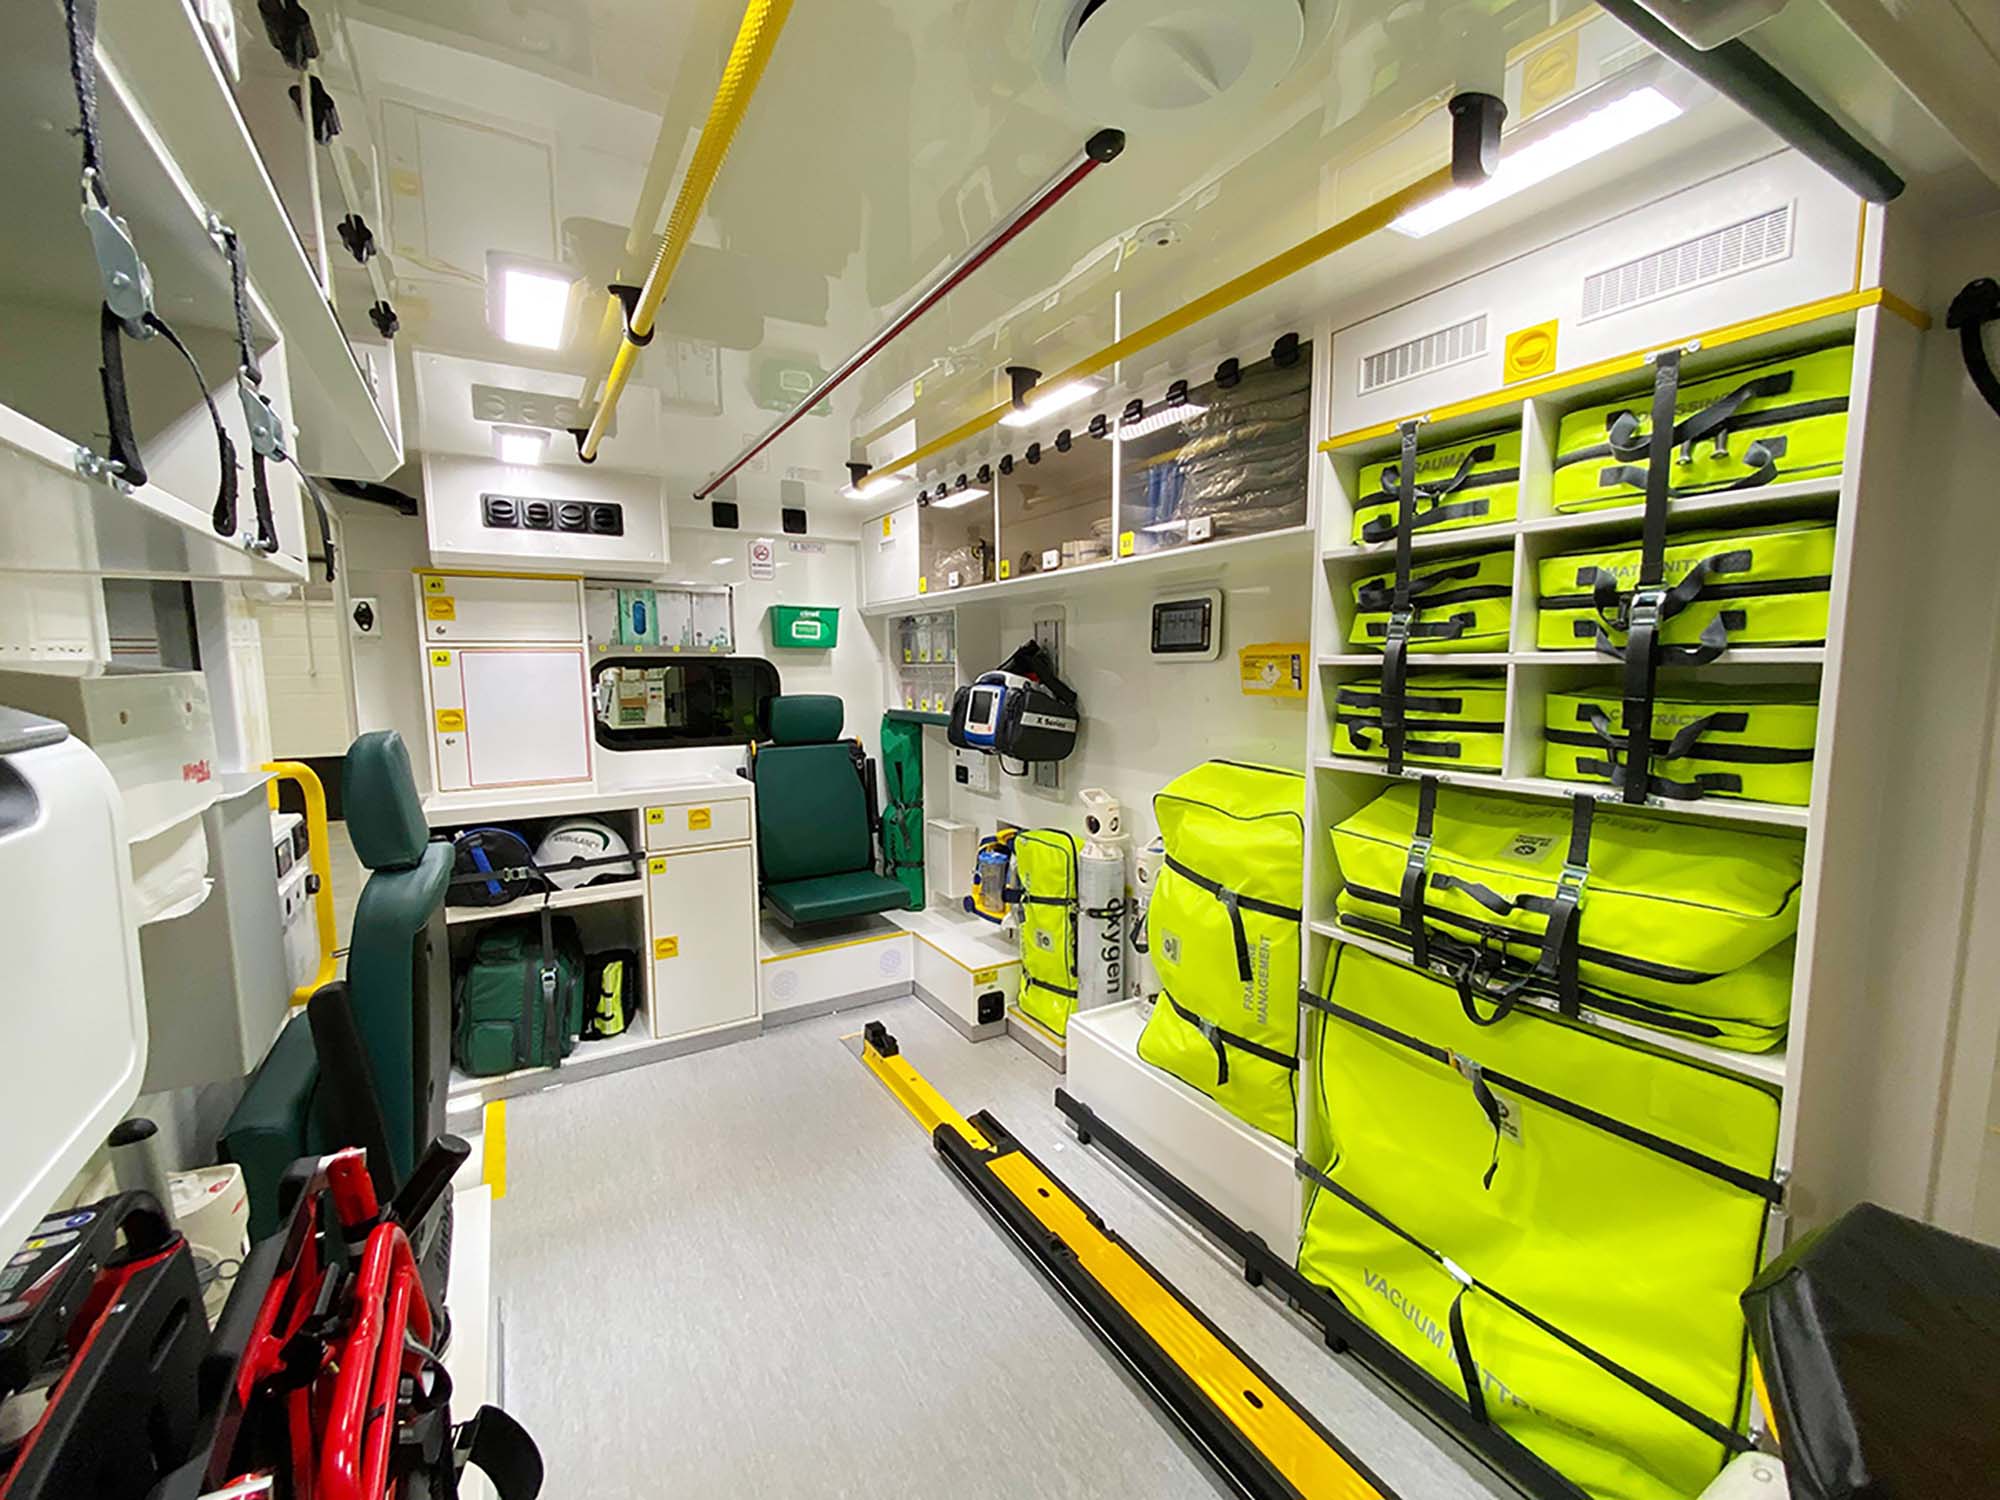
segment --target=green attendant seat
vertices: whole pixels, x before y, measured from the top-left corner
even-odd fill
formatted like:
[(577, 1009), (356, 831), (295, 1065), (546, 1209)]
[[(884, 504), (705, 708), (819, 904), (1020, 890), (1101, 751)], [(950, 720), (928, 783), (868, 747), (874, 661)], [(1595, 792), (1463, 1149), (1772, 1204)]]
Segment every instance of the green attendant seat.
[(857, 741), (840, 739), (844, 716), (843, 701), (836, 695), (784, 695), (769, 700), (769, 741), (753, 750), (751, 776), (757, 791), (758, 850), (764, 899), (788, 925), (812, 925), (909, 906), (906, 887), (875, 869), (874, 816), (866, 762)]

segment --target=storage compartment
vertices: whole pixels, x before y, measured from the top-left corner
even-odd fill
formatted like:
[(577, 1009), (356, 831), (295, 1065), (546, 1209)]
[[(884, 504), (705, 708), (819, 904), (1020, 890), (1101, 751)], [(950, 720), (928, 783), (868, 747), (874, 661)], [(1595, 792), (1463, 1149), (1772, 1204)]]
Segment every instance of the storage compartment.
[(996, 578), (994, 488), (990, 477), (976, 484), (961, 474), (956, 485), (944, 480), (918, 496), (919, 560), (918, 593), (934, 593), (991, 582)]
[[(1411, 568), (1409, 652), (1415, 654), (1506, 651), (1511, 632), (1514, 556), (1509, 548), (1455, 557), (1419, 559)], [(1366, 572), (1348, 590), (1351, 611), (1347, 639), (1352, 648), (1381, 652), (1387, 640), (1395, 598), (1394, 570)]]
[(751, 837), (751, 803), (747, 797), (734, 796), (691, 802), (649, 806), (644, 811), (646, 850), (657, 851), (748, 841)]
[(997, 474), (999, 490), (999, 546), (1005, 576), (1016, 578), (1106, 560), (1113, 556), (1113, 442), (1091, 435), (1088, 419), (1083, 419), (1019, 448), (1000, 464)]
[(891, 657), (892, 704), (913, 712), (948, 714), (958, 682), (957, 616), (953, 611), (893, 616), (888, 625), (889, 652)]
[[(1506, 690), (1505, 675), (1415, 671), (1409, 674), (1402, 702), (1405, 760), (1411, 764), (1498, 775), (1502, 770)], [(1334, 755), (1386, 760), (1389, 751), (1384, 731), (1382, 679), (1373, 676), (1331, 687), (1331, 742)]]
[(752, 847), (748, 843), (649, 857), (646, 862), (652, 933), (648, 948), (651, 960), (655, 1035), (665, 1038), (694, 1034), (734, 1023), (754, 1021), (759, 1015), (756, 932), (758, 897)]
[(431, 649), (427, 654), (436, 784), (440, 792), (588, 781), (592, 772), (589, 694), (584, 649), (577, 647), (476, 647), (459, 650)]

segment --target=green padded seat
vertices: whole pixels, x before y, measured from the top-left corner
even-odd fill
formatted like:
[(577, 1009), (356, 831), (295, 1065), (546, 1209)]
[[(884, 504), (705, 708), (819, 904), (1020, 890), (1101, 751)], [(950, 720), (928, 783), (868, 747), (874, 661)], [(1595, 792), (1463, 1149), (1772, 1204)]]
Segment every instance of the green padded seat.
[(808, 925), (900, 908), (908, 905), (908, 892), (897, 880), (872, 872), (853, 873), (797, 880), (765, 888), (766, 900), (792, 925)]
[(900, 882), (876, 872), (870, 798), (855, 743), (840, 739), (845, 707), (836, 695), (791, 695), (772, 698), (769, 710), (770, 742), (755, 749), (751, 776), (756, 787), (759, 864), (765, 899), (788, 924), (812, 924), (907, 907), (910, 896)]
[(251, 1077), (221, 1136), (220, 1157), (243, 1168), (249, 1199), (249, 1234), (255, 1242), (278, 1230), (280, 1219), (276, 1186), (287, 1168), (301, 1157), (322, 1155), (329, 1145), (317, 1105), (319, 1064), (306, 1013), (297, 1009)]

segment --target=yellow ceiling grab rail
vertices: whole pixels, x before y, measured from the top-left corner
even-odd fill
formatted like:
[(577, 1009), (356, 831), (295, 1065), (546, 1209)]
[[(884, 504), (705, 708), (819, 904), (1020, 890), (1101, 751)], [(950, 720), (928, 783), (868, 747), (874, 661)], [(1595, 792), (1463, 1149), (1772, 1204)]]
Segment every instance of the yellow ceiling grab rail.
[[(1186, 329), (1322, 259), (1369, 236), (1410, 210), (1454, 188), (1452, 169), (1446, 165), (1242, 273), (1059, 372), (1045, 377), (1042, 384), (1047, 390), (1100, 373), (1122, 359)], [(995, 426), (1013, 408), (1010, 401), (987, 410), (906, 454), (874, 466), (881, 474), (899, 474)]]
[(641, 347), (650, 341), (657, 312), (694, 231), (703, 208), (791, 9), (791, 0), (750, 0), (689, 166), (681, 184), (656, 257), (624, 320), (624, 330), (588, 427), (578, 434), (578, 454), (586, 462), (594, 462)]
[(318, 989), (336, 978), (337, 929), (331, 878), (327, 805), (323, 785), (311, 766), (295, 761), (266, 762), (262, 768), (274, 777), (267, 787), (269, 803), (274, 811), (279, 805), (278, 781), (291, 780), (299, 786), (304, 805), (304, 816), (309, 842), (309, 865), (316, 883), (313, 893), (319, 960), (314, 978), (294, 990), (291, 1001), (294, 1006), (304, 1005)]

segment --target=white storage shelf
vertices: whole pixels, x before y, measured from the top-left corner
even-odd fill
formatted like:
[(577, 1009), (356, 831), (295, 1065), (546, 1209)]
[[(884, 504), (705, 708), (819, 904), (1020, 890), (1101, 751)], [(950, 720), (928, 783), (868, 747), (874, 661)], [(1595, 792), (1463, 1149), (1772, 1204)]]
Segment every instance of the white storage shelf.
[(562, 911), (614, 902), (640, 900), (644, 895), (644, 882), (638, 879), (616, 881), (525, 897), (496, 906), (452, 906), (447, 909), (447, 925), (462, 925), (526, 915), (535, 916), (545, 907), (552, 911)]
[[(1484, 672), (1506, 688), (1501, 771), (1497, 775), (1411, 765), (1404, 775), (1544, 799), (1565, 799), (1581, 794), (1619, 802), (1610, 785), (1562, 781), (1546, 776), (1542, 705), (1548, 692), (1592, 683), (1616, 688), (1620, 664), (1589, 650), (1547, 651), (1536, 646), (1537, 569), (1542, 559), (1615, 541), (1637, 541), (1645, 515), (1641, 503), (1577, 513), (1555, 513), (1551, 503), (1555, 440), (1562, 413), (1645, 388), (1651, 378), (1642, 370), (1561, 389), (1467, 404), (1480, 408), (1419, 430), (1425, 448), (1517, 426), (1523, 435), (1518, 517), (1489, 525), (1418, 535), (1412, 545), (1420, 559), (1504, 548), (1515, 558), (1508, 648), (1472, 653), (1412, 653), (1413, 672)], [(1407, 952), (1341, 926), (1334, 904), (1340, 877), (1325, 843), (1327, 830), (1390, 783), (1386, 762), (1337, 752), (1330, 713), (1339, 686), (1380, 675), (1381, 654), (1349, 646), (1355, 581), (1393, 568), (1394, 542), (1355, 545), (1351, 535), (1360, 468), (1395, 455), (1400, 439), (1381, 427), (1322, 443), (1320, 564), (1315, 570), (1315, 677), (1308, 719), (1313, 821), (1308, 877), (1309, 976), (1322, 972), (1328, 942), (1346, 943), (1407, 963)], [(1853, 519), (1856, 434), (1851, 433), (1845, 474), (1673, 501), (1669, 519), (1671, 533), (1760, 525), (1797, 519), (1833, 519), (1843, 533)], [(1835, 595), (1825, 644), (1736, 648), (1705, 669), (1667, 669), (1662, 682), (1791, 683), (1821, 690), (1837, 660), (1844, 603)], [(1719, 1048), (1587, 1011), (1583, 1022), (1788, 1092), (1795, 1086), (1792, 1048), (1754, 1054)], [(1855, 336), (1873, 321), (1850, 312), (1689, 356), (1689, 379), (1758, 358)], [(1654, 798), (1635, 812), (1804, 833), (1809, 872), (1818, 809), (1718, 798), (1680, 804)], [(1796, 1030), (1805, 1005), (1803, 967), (1794, 982), (1792, 1022)], [(1827, 757), (1831, 715), (1822, 715), (1816, 762)], [(1793, 1115), (1789, 1103), (1779, 1156), (1789, 1164)], [(1857, 345), (1857, 386), (1868, 357), (1865, 336)], [(1816, 765), (1815, 794), (1825, 786), (1824, 769)]]

